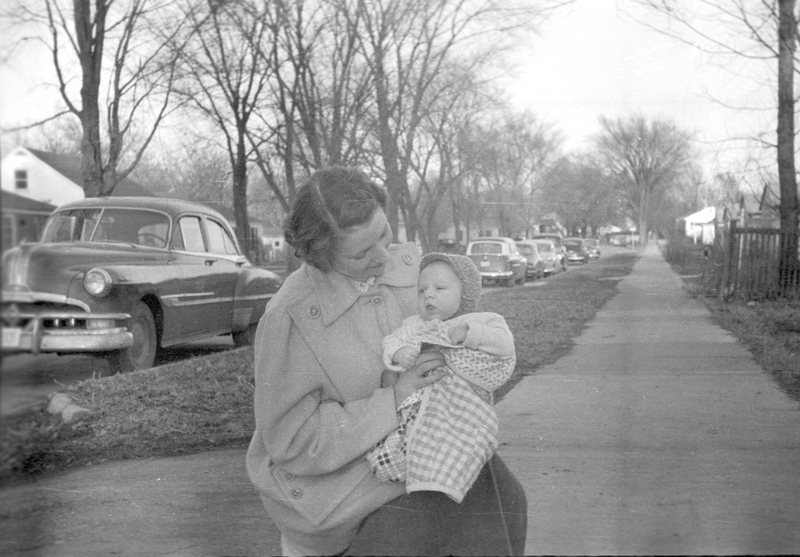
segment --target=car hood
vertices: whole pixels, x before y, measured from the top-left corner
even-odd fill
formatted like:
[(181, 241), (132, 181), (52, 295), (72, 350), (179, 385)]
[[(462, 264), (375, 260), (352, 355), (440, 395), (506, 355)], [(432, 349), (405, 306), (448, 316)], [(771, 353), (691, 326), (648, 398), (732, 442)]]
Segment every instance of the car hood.
[(116, 244), (85, 243), (57, 244), (23, 244), (4, 253), (2, 260), (2, 287), (4, 291), (31, 292), (46, 292), (63, 295), (67, 295), (73, 279), (94, 267), (123, 264), (132, 265), (152, 264), (159, 260), (166, 260), (165, 252)]

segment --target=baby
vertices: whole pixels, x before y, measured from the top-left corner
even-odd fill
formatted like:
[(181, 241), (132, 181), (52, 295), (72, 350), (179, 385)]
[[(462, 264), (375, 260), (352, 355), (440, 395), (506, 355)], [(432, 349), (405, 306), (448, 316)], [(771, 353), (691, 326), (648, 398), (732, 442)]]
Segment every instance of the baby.
[(383, 387), (394, 384), (402, 371), (412, 367), (421, 350), (431, 347), (442, 351), (448, 366), (448, 375), (439, 381), (414, 393), (401, 403), (398, 409), (399, 428), (391, 433), (366, 454), (373, 471), (383, 481), (406, 481), (407, 492), (426, 490), (442, 491), (457, 502), (461, 502), (485, 463), (492, 457), (497, 446), (498, 420), (492, 404), (492, 393), (509, 379), (515, 366), (514, 339), (503, 317), (495, 313), (476, 311), (480, 295), (481, 276), (473, 262), (466, 256), (432, 252), (421, 259), (418, 285), (418, 314), (408, 318), (383, 341), (385, 371), (382, 379)]

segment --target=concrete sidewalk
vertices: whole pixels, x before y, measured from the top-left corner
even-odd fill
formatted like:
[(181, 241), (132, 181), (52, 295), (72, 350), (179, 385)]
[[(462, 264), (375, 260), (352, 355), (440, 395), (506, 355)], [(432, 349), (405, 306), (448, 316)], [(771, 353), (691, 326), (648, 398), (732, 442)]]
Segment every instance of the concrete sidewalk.
[[(707, 309), (684, 294), (679, 281), (654, 247), (646, 250), (630, 275), (620, 280), (619, 293), (596, 315), (568, 355), (520, 382), (498, 405), (501, 422), (501, 455), (526, 487), (529, 504), (528, 554), (771, 554), (800, 552), (800, 418), (797, 404), (784, 395), (735, 339), (712, 323)], [(279, 535), (267, 517), (244, 471), (244, 449), (174, 458), (111, 463), (79, 469), (23, 487), (3, 491), (0, 503), (0, 554), (7, 556), (218, 556), (279, 554)]]
[(619, 287), (619, 293), (596, 316), (577, 340), (577, 346), (567, 355), (522, 381), (498, 405), (504, 443), (499, 452), (525, 485), (529, 503), (527, 554), (800, 554), (800, 414), (798, 404), (785, 395), (732, 336), (712, 323), (706, 307), (685, 295), (680, 281), (654, 247), (649, 247)]

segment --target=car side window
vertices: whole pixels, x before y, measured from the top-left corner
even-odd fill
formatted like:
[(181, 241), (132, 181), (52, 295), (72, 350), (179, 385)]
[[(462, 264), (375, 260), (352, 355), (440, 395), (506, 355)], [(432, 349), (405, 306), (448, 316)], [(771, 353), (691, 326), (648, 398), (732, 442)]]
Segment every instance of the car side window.
[[(193, 252), (206, 252), (202, 232), (200, 218), (195, 216), (188, 216), (180, 219), (179, 224), (180, 235), (182, 236), (183, 249)], [(176, 239), (174, 237), (172, 246), (176, 249), (181, 249), (174, 245)]]
[(219, 223), (213, 220), (207, 219), (206, 221), (207, 225), (206, 229), (209, 241), (209, 252), (217, 254), (230, 255), (238, 255), (235, 243), (226, 229)]

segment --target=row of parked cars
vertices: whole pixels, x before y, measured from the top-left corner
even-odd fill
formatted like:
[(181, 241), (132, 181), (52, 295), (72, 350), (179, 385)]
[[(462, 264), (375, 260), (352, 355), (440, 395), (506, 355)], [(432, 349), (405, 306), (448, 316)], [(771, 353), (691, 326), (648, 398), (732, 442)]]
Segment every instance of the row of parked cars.
[(465, 254), (473, 260), (480, 271), (483, 281), (500, 283), (512, 287), (516, 284), (523, 284), (529, 279), (540, 279), (566, 270), (569, 264), (585, 264), (591, 259), (600, 258), (599, 242), (593, 239), (577, 238), (564, 238), (559, 234), (538, 234), (529, 239), (516, 240), (505, 237), (482, 237), (468, 243)]

